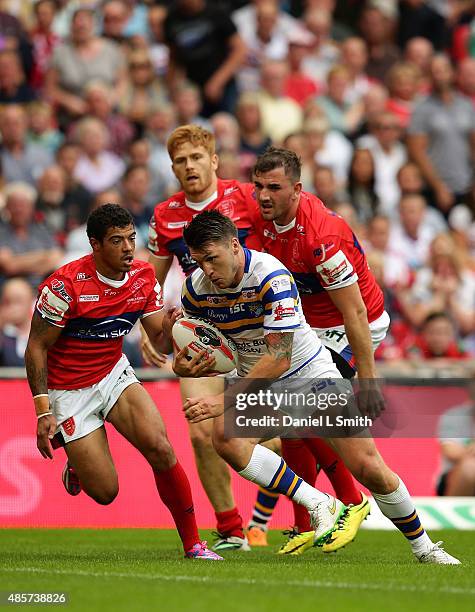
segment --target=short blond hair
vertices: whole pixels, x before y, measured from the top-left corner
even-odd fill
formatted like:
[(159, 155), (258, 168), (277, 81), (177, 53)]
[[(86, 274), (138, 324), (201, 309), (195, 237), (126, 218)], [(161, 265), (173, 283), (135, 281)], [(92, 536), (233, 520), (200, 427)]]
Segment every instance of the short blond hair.
[(211, 156), (215, 154), (215, 149), (216, 145), (214, 135), (209, 131), (197, 125), (191, 124), (180, 126), (173, 131), (169, 137), (167, 143), (167, 149), (170, 157), (173, 161), (173, 156), (176, 148), (185, 143), (190, 143), (196, 146), (201, 146), (205, 148)]

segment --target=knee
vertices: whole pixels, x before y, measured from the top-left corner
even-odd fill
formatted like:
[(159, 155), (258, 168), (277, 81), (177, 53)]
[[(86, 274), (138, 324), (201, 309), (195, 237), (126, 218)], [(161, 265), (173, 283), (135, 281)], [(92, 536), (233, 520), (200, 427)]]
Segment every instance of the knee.
[(195, 424), (191, 424), (189, 430), (190, 434), (190, 438), (195, 454), (202, 454), (210, 451), (208, 450), (213, 447), (213, 437), (212, 432), (209, 428), (200, 423)]
[(385, 489), (386, 473), (390, 470), (384, 469), (385, 465), (382, 461), (376, 449), (369, 449), (358, 456), (358, 460), (352, 472), (355, 478), (362, 484), (371, 490), (380, 492), (382, 488)]
[(96, 491), (92, 491), (88, 492), (89, 496), (100, 505), (108, 505), (112, 503), (117, 496), (119, 490), (118, 483), (114, 483)]
[(220, 432), (216, 431), (217, 432), (213, 432), (212, 439), (212, 444), (217, 454), (223, 458), (224, 460), (228, 460), (229, 450), (231, 440), (225, 438)]
[(161, 471), (169, 469), (175, 464), (176, 460), (175, 454), (171, 445), (166, 436), (167, 435), (161, 435), (145, 441), (145, 442), (141, 449), (142, 454), (154, 470)]
[(466, 482), (471, 484), (475, 482), (475, 457), (470, 456), (463, 458), (460, 462), (458, 466), (459, 473)]

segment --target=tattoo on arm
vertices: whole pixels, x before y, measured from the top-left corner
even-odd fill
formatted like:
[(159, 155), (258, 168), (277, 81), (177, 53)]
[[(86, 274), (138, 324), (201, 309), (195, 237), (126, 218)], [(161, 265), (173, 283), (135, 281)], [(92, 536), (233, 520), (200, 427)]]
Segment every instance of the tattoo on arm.
[(60, 332), (59, 329), (56, 333), (56, 328), (43, 319), (39, 314), (35, 312), (32, 319), (29, 339), (27, 349), (25, 355), (25, 364), (29, 385), (33, 395), (43, 393), (47, 393), (47, 349), (53, 344)]
[(283, 333), (274, 333), (268, 334), (264, 337), (268, 353), (277, 360), (281, 360), (283, 359), (290, 360), (292, 356), (293, 336), (295, 335), (291, 332), (285, 332)]

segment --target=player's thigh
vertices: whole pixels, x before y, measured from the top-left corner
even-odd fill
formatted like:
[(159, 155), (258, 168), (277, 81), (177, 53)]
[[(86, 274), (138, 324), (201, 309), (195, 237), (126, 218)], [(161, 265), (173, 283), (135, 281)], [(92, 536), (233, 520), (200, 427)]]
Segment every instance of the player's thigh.
[(107, 421), (111, 422), (118, 432), (122, 435), (136, 448), (149, 459), (151, 454), (159, 454), (172, 455), (173, 452), (167, 438), (165, 424), (153, 400), (140, 383), (132, 383), (121, 394), (107, 416)]
[(93, 497), (103, 494), (106, 499), (115, 497), (118, 490), (118, 478), (108, 444), (105, 428), (102, 426), (82, 438), (69, 442), (64, 446), (69, 462), (74, 468), (79, 478), (82, 488)]

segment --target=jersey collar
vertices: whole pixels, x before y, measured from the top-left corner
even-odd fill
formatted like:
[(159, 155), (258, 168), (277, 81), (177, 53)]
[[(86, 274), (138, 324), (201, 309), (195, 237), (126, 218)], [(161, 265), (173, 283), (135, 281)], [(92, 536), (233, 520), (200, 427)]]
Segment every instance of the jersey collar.
[(129, 275), (130, 274), (126, 273), (124, 279), (120, 280), (116, 280), (110, 279), (106, 277), (101, 274), (96, 270), (96, 273), (99, 280), (104, 283), (114, 288), (119, 288), (126, 284), (129, 279)]
[(185, 202), (186, 206), (198, 212), (200, 212), (204, 210), (211, 202), (217, 199), (218, 193), (216, 190), (213, 194), (206, 199), (200, 202), (192, 202), (185, 198)]
[(296, 224), (296, 217), (294, 217), (294, 219), (288, 224), (284, 226), (276, 224), (273, 220), (273, 224), (277, 233), (281, 234), (286, 232), (294, 228)]

